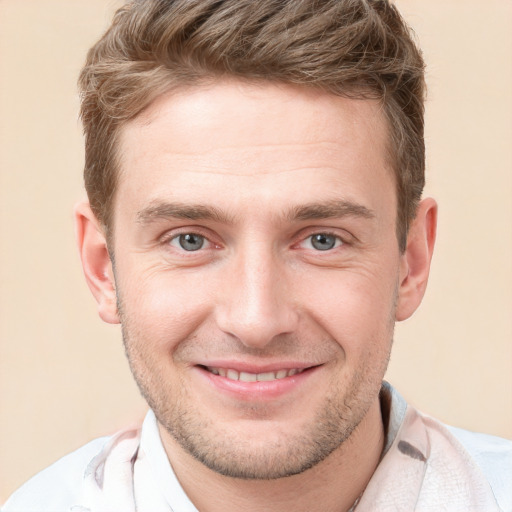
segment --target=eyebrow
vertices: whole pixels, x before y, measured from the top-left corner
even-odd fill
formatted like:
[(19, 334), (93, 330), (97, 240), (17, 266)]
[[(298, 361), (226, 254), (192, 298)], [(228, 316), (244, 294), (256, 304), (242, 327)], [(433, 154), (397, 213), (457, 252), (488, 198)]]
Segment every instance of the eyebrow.
[(166, 219), (170, 218), (188, 220), (212, 220), (223, 223), (232, 223), (233, 219), (217, 208), (198, 204), (187, 204), (176, 202), (168, 203), (166, 202), (153, 204), (145, 208), (137, 213), (137, 222), (144, 225), (159, 219)]
[[(136, 214), (137, 222), (141, 224), (146, 225), (156, 220), (170, 218), (188, 220), (211, 220), (222, 223), (229, 224), (234, 223), (234, 218), (214, 206), (208, 206), (200, 204), (188, 204), (176, 202), (158, 202), (143, 209)], [(375, 218), (375, 213), (363, 205), (344, 200), (332, 200), (327, 202), (311, 203), (295, 207), (285, 213), (285, 218), (289, 221), (303, 221), (319, 219), (351, 217), (357, 217), (369, 219)]]
[(325, 202), (306, 204), (292, 209), (287, 216), (289, 220), (299, 220), (299, 221), (331, 218), (354, 217), (358, 217), (367, 219), (371, 219), (375, 218), (375, 212), (360, 204), (344, 200), (333, 200)]

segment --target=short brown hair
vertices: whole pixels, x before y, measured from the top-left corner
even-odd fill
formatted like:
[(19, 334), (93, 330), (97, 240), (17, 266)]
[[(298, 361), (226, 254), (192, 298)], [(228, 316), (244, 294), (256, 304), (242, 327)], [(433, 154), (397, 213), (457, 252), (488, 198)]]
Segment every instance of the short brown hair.
[(246, 80), (262, 80), (293, 84), (320, 89), (339, 96), (380, 99), (390, 127), (390, 147), (395, 174), (398, 200), (397, 235), (401, 250), (405, 249), (408, 227), (415, 214), (424, 184), (425, 167), (423, 106), (425, 89), (423, 60), (407, 26), (394, 6), (388, 0), (132, 0), (118, 10), (109, 29), (90, 50), (79, 80), (82, 101), (81, 110), (86, 142), (84, 179), (92, 209), (109, 234), (112, 221), (112, 206), (118, 173), (117, 138), (121, 125), (141, 113), (159, 95), (177, 88), (229, 76)]

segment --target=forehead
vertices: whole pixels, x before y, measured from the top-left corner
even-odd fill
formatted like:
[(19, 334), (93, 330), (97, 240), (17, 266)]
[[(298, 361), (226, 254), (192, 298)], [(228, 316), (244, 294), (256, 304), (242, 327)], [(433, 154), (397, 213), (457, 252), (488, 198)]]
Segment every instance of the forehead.
[[(153, 201), (163, 200), (166, 195), (173, 200), (187, 200), (193, 196), (196, 201), (211, 203), (244, 201), (259, 196), (271, 203), (278, 197), (283, 201), (311, 202), (315, 190), (332, 190), (333, 200), (340, 190), (345, 194), (355, 194), (366, 188), (376, 196), (388, 194), (394, 202), (394, 181), (387, 157), (387, 125), (379, 104), (375, 101), (347, 99), (317, 91), (286, 85), (252, 84), (230, 81), (175, 92), (158, 98), (145, 112), (122, 127), (120, 139), (120, 169), (117, 196), (122, 195), (142, 207)], [(226, 197), (226, 186), (237, 192)]]

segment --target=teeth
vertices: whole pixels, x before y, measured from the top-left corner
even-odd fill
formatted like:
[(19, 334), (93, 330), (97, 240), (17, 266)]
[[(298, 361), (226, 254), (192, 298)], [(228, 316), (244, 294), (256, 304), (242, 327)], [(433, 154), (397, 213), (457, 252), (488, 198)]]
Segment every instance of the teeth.
[(275, 372), (265, 372), (256, 374), (247, 372), (239, 372), (233, 369), (229, 369), (212, 367), (207, 367), (208, 371), (216, 375), (227, 378), (231, 380), (239, 380), (245, 382), (254, 382), (259, 381), (259, 382), (276, 380), (277, 379), (281, 379), (301, 373), (304, 369), (282, 369)]
[[(257, 381), (257, 375), (255, 374), (244, 372), (240, 372), (239, 377), (239, 379), (231, 379), (234, 380), (238, 380), (246, 382), (253, 382)], [(232, 377), (227, 377), (230, 378)]]
[(268, 381), (275, 380), (276, 378), (276, 374), (273, 372), (265, 372), (267, 373), (263, 373), (257, 374), (257, 380), (260, 381)]
[(231, 380), (239, 380), (239, 372), (235, 371), (237, 370), (228, 369), (226, 373), (226, 377)]

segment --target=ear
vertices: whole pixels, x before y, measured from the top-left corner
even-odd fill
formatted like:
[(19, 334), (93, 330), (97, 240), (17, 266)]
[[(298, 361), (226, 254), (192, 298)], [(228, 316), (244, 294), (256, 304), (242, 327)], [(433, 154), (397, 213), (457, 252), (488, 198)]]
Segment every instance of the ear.
[(75, 230), (84, 273), (87, 283), (98, 305), (98, 312), (101, 318), (106, 322), (115, 324), (120, 322), (118, 314), (113, 269), (104, 232), (90, 207), (89, 202), (81, 202), (75, 206), (74, 212)]
[(410, 317), (419, 306), (425, 293), (436, 236), (437, 218), (437, 204), (433, 199), (427, 198), (420, 202), (416, 216), (409, 229), (406, 251), (401, 255), (400, 272), (400, 281), (397, 307), (396, 312), (396, 320), (401, 321)]

